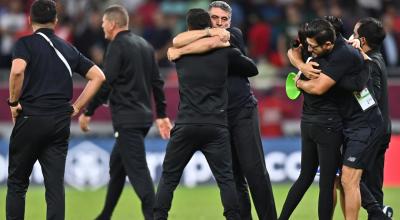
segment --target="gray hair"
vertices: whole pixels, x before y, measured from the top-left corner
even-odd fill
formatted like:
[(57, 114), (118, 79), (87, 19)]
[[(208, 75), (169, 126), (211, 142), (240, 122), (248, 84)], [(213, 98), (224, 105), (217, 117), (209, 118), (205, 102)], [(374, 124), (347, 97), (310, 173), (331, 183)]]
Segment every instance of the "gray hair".
[(210, 3), (208, 9), (210, 10), (212, 8), (219, 8), (229, 13), (230, 14), (232, 14), (232, 9), (229, 4), (224, 1), (214, 1)]

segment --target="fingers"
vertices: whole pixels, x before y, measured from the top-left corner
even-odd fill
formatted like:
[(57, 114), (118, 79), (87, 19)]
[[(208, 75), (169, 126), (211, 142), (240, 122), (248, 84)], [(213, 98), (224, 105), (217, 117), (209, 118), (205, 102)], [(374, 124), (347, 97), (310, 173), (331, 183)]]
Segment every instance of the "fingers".
[(90, 119), (90, 117), (88, 116), (86, 116), (82, 114), (83, 115), (80, 115), (79, 119), (78, 119), (80, 127), (83, 132), (86, 132), (90, 131), (89, 125)]

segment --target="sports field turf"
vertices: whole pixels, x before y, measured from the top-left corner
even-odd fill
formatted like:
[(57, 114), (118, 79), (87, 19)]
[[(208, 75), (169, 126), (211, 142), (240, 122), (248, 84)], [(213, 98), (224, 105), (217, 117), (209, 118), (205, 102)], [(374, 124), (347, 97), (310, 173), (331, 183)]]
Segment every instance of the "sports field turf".
[[(222, 207), (219, 197), (219, 191), (215, 185), (191, 188), (179, 187), (175, 193), (173, 204), (169, 219), (174, 220), (220, 220), (224, 219), (222, 215)], [(95, 191), (87, 191), (83, 192), (70, 188), (66, 188), (66, 220), (93, 220), (100, 211), (104, 202), (105, 194), (105, 188)], [(139, 201), (131, 188), (127, 184), (113, 216), (113, 220), (138, 220), (143, 219), (141, 214)], [(45, 211), (44, 188), (32, 186), (27, 195), (25, 219), (30, 220), (38, 220), (45, 219)], [(317, 203), (318, 189), (315, 183), (306, 194), (302, 201), (292, 216), (292, 220), (312, 220), (317, 219)], [(385, 203), (391, 205), (395, 211), (395, 220), (400, 214), (400, 188), (385, 188)], [(273, 185), (278, 213), (279, 213), (290, 186), (289, 184)], [(5, 207), (6, 187), (0, 187), (0, 219), (5, 219)], [(343, 219), (338, 206), (335, 213), (335, 220)], [(362, 211), (359, 219), (366, 219), (365, 211)], [(254, 219), (258, 219), (255, 215), (255, 211), (253, 210)]]

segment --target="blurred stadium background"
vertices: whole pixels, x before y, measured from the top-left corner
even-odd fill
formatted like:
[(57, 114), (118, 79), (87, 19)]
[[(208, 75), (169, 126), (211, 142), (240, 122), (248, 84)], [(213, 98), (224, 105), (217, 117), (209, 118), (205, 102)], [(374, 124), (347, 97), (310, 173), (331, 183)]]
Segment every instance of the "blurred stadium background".
[[(389, 99), (393, 130), (392, 142), (387, 154), (385, 174), (385, 203), (390, 204), (395, 210), (395, 219), (400, 211), (400, 171), (400, 162), (397, 158), (400, 154), (400, 0), (238, 0), (229, 2), (233, 8), (232, 25), (241, 28), (248, 47), (248, 55), (256, 61), (260, 72), (258, 76), (251, 79), (251, 83), (259, 103), (260, 123), (267, 166), (270, 173), (277, 202), (277, 210), (280, 211), (291, 182), (297, 178), (299, 171), (300, 155), (299, 122), (302, 100), (290, 101), (284, 93), (284, 80), (288, 72), (293, 71), (286, 57), (286, 52), (300, 24), (313, 18), (328, 15), (341, 17), (345, 26), (346, 37), (351, 35), (354, 24), (360, 17), (371, 16), (381, 19), (387, 32), (382, 50), (388, 66), (389, 76)], [(175, 35), (185, 30), (185, 13), (190, 8), (198, 7), (206, 9), (210, 1), (204, 0), (57, 0), (59, 24), (55, 33), (73, 44), (83, 53), (101, 66), (104, 52), (107, 45), (101, 28), (102, 10), (112, 4), (122, 4), (129, 10), (131, 30), (147, 39), (154, 46), (162, 75), (165, 80), (165, 89), (168, 107), (168, 114), (171, 119), (176, 117), (178, 102), (177, 77), (173, 64), (166, 59), (166, 51)], [(113, 143), (113, 132), (107, 107), (100, 107), (93, 118), (90, 134), (85, 135), (80, 131), (74, 118), (65, 179), (67, 187), (67, 219), (93, 219), (100, 210), (105, 194), (104, 188), (108, 180), (108, 159)], [(9, 110), (5, 101), (8, 96), (8, 78), (13, 44), (19, 37), (32, 33), (28, 21), (29, 7), (33, 0), (0, 0), (0, 95), (1, 99), (0, 106), (0, 219), (4, 219), (7, 167), (8, 139), (12, 129)], [(171, 219), (222, 219), (222, 209), (213, 178), (203, 156), (198, 153), (192, 160), (185, 171), (182, 181), (183, 186), (178, 190), (171, 215)], [(31, 177), (32, 184), (27, 199), (27, 219), (44, 219), (45, 210), (43, 182), (39, 165), (36, 165)], [(155, 183), (158, 181), (166, 142), (160, 139), (154, 127), (147, 138), (147, 157), (150, 170)], [(130, 188), (125, 192), (115, 212), (115, 219), (141, 219), (139, 202)], [(317, 219), (317, 185), (315, 184), (295, 213), (292, 219)], [(74, 95), (82, 90), (84, 80), (77, 77), (75, 81)], [(334, 219), (343, 219), (337, 209)], [(361, 219), (366, 219), (364, 212)]]

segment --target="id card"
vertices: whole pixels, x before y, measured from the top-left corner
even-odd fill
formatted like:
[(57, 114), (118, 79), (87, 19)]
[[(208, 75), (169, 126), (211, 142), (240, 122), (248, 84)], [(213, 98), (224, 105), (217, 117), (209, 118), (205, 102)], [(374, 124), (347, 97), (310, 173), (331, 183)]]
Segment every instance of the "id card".
[(370, 108), (371, 107), (376, 105), (376, 103), (369, 91), (368, 88), (365, 88), (359, 92), (355, 92), (353, 93), (355, 98), (356, 98), (363, 111), (364, 111)]

